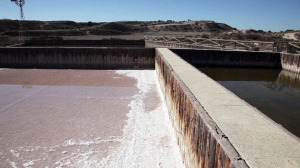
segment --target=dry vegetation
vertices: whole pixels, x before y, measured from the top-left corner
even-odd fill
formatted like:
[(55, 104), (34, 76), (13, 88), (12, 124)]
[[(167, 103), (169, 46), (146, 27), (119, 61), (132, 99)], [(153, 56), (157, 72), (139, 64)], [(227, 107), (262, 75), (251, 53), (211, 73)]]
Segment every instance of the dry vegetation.
[(299, 41), (300, 39), (300, 32), (296, 33), (295, 35), (298, 39)]
[[(34, 39), (94, 39), (92, 40), (101, 39), (117, 38), (128, 39), (143, 39), (145, 35), (155, 35), (162, 36), (166, 35), (198, 37), (205, 38), (231, 39), (238, 40), (249, 40), (272, 41), (279, 41), (284, 40), (283, 37), (285, 33), (293, 31), (289, 30), (285, 32), (267, 32), (260, 30), (238, 30), (224, 23), (218, 23), (211, 21), (185, 21), (175, 22), (171, 20), (164, 21), (160, 20), (156, 21), (134, 21), (112, 22), (101, 22), (97, 23), (93, 22), (85, 22), (79, 23), (71, 21), (23, 21), (24, 34), (27, 38)], [(0, 20), (0, 45), (4, 45), (16, 41), (19, 34), (19, 20), (4, 20)], [(299, 39), (300, 33), (294, 35)]]

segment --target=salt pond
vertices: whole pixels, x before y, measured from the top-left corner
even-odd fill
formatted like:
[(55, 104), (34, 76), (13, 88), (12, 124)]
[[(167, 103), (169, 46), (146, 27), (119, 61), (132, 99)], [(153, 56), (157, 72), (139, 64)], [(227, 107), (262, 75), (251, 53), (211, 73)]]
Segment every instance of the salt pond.
[(154, 70), (136, 71), (108, 71), (86, 70), (56, 70), (14, 69), (0, 69), (0, 167), (122, 167), (184, 167), (181, 159), (173, 130), (169, 121), (167, 111)]

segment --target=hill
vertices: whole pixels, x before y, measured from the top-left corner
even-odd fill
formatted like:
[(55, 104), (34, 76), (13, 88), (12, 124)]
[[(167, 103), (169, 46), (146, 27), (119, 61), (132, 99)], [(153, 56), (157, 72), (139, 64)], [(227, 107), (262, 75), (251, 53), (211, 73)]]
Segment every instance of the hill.
[[(85, 22), (63, 21), (35, 21), (25, 20), (23, 24), (24, 35), (28, 38), (33, 39), (78, 39), (83, 40), (93, 39), (91, 40), (113, 38), (132, 39), (143, 39), (145, 35), (158, 36), (185, 36), (190, 37), (213, 38), (225, 39), (242, 40), (278, 41), (283, 40), (299, 40), (299, 31), (273, 32), (267, 32), (260, 30), (238, 30), (226, 24), (212, 21), (181, 21), (177, 22), (170, 20), (164, 21), (160, 20), (156, 21), (130, 21), (108, 22)], [(0, 45), (6, 45), (6, 43), (11, 43), (18, 40), (19, 32), (19, 21), (17, 20), (1, 19), (0, 24)], [(288, 38), (291, 36), (292, 34), (292, 38)]]
[(218, 23), (211, 21), (185, 21), (183, 22), (170, 22), (156, 23), (150, 26), (148, 26), (149, 29), (153, 31), (164, 31), (183, 32), (206, 32), (225, 31), (233, 30), (235, 29), (226, 24), (222, 23)]
[[(188, 21), (184, 22), (164, 21), (157, 21), (141, 22), (137, 21), (117, 22), (104, 22), (96, 23), (90, 22), (82, 23), (78, 23), (71, 21), (23, 21), (23, 29), (31, 35), (38, 35), (36, 34), (45, 35), (49, 34), (53, 36), (53, 31), (57, 31), (59, 36), (63, 34), (70, 35), (86, 35), (90, 34), (95, 35), (115, 35), (130, 34), (140, 32), (156, 32), (160, 31), (177, 32), (211, 32), (222, 31), (235, 30), (228, 25), (221, 23), (216, 23), (212, 21)], [(7, 35), (14, 36), (18, 35), (19, 27), (19, 20), (0, 20), (0, 33), (3, 35)]]

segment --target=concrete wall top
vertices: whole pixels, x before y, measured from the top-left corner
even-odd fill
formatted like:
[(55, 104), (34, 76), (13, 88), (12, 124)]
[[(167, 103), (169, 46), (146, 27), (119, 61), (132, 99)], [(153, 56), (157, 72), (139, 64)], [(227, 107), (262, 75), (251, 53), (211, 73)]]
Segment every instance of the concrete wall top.
[(119, 39), (121, 40), (31, 40), (25, 41), (25, 46), (31, 46), (29, 45), (40, 46), (47, 45), (54, 46), (75, 45), (95, 46), (96, 45), (110, 45), (114, 46), (114, 45), (118, 46), (135, 45), (140, 45), (145, 46), (145, 41), (143, 40), (123, 40)]
[(166, 61), (167, 61), (174, 71), (182, 80), (188, 88), (219, 127), (242, 157), (250, 167), (292, 167), (296, 168), (300, 167), (300, 140), (256, 109), (245, 102), (216, 82), (186, 62), (168, 49), (158, 48), (157, 51), (161, 53)]

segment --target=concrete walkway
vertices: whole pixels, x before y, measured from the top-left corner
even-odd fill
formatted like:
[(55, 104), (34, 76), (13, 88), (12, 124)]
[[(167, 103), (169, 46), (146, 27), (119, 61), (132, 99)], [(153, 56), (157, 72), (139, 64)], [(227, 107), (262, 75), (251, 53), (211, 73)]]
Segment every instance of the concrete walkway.
[(288, 132), (282, 127), (271, 120), (259, 111), (245, 102), (216, 82), (183, 60), (168, 49), (161, 48), (156, 50), (158, 50), (191, 91), (200, 103), (228, 138), (231, 143), (245, 160), (250, 167), (260, 168), (264, 167), (269, 168), (281, 167), (289, 168), (287, 167), (300, 168), (300, 143), (299, 139)]

